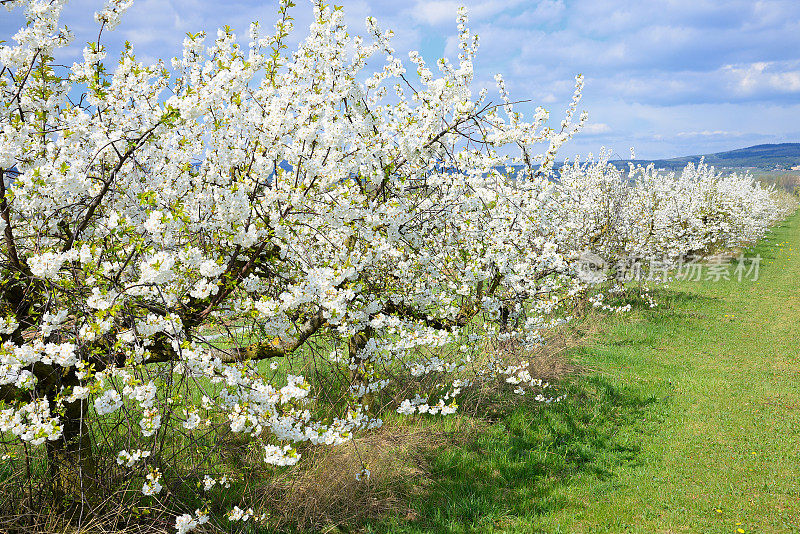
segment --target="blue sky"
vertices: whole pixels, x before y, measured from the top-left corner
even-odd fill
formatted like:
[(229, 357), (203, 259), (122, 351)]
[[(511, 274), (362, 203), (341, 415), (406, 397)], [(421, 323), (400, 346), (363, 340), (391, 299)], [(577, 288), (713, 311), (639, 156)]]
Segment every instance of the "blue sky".
[[(514, 98), (530, 99), (550, 110), (556, 120), (570, 99), (574, 75), (583, 72), (587, 82), (581, 107), (589, 112), (589, 126), (561, 150), (561, 157), (598, 151), (603, 145), (624, 158), (634, 146), (638, 158), (657, 158), (719, 151), (762, 143), (800, 141), (800, 0), (337, 0), (345, 9), (352, 32), (363, 33), (363, 18), (375, 15), (382, 27), (395, 29), (397, 52), (418, 49), (430, 62), (442, 55), (456, 57), (455, 11), (462, 3), (470, 9), (471, 26), (482, 42), (475, 68), (479, 85), (489, 85), (495, 72), (503, 73)], [(116, 31), (104, 37), (113, 52), (125, 38), (132, 42), (140, 60), (178, 56), (185, 31), (212, 31), (227, 23), (244, 36), (252, 19), (270, 27), (275, 17), (274, 1), (224, 0), (137, 0)], [(102, 6), (102, 0), (73, 0), (67, 7), (63, 21), (74, 31), (77, 40), (61, 59), (67, 62), (78, 56), (83, 43), (97, 33), (92, 14)], [(0, 39), (8, 39), (20, 25), (20, 15), (0, 11)], [(311, 4), (298, 0), (294, 12), (299, 37), (309, 18)]]

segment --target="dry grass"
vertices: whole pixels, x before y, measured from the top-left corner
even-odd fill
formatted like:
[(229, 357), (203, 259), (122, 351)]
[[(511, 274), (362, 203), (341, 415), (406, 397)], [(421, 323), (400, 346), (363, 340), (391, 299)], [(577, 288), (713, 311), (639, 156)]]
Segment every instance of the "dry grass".
[[(274, 528), (304, 531), (313, 530), (329, 531), (341, 526), (351, 527), (390, 515), (413, 519), (415, 512), (408, 505), (409, 492), (422, 490), (431, 480), (426, 458), (437, 448), (457, 443), (478, 430), (479, 425), (459, 420), (458, 431), (442, 431), (420, 425), (389, 425), (338, 447), (319, 447), (310, 450), (297, 470), (287, 472), (264, 487), (264, 498), (259, 508), (271, 511), (270, 524)], [(370, 472), (369, 478), (357, 480), (357, 476), (365, 466)]]
[[(497, 383), (486, 383), (465, 389), (460, 398), (460, 413), (445, 419), (427, 416), (405, 417), (388, 416), (385, 426), (358, 436), (351, 442), (335, 447), (302, 447), (302, 462), (291, 468), (265, 468), (256, 449), (232, 436), (222, 445), (224, 461), (238, 465), (245, 485), (236, 489), (245, 498), (233, 497), (233, 504), (252, 506), (259, 513), (269, 512), (265, 525), (269, 530), (334, 532), (343, 529), (350, 531), (366, 524), (392, 516), (413, 520), (417, 515), (409, 503), (435, 481), (430, 464), (438, 450), (471, 442), (493, 422), (521, 402), (530, 400), (509, 393), (512, 388), (499, 377)], [(564, 326), (549, 331), (544, 345), (531, 350), (512, 342), (495, 343), (484, 348), (485, 356), (499, 356), (510, 365), (528, 360), (531, 375), (551, 383), (557, 383), (565, 377), (582, 371), (566, 358), (567, 351), (586, 342), (597, 332), (599, 322), (590, 315), (579, 320), (580, 327)], [(174, 522), (173, 515), (162, 510), (153, 510), (140, 521), (131, 519), (127, 510), (120, 516), (120, 510), (96, 514), (78, 530), (51, 511), (30, 509), (17, 519), (8, 516), (2, 518), (0, 530), (11, 533), (136, 534), (172, 532)], [(366, 468), (371, 473), (368, 479), (356, 477)], [(204, 527), (206, 532), (220, 532), (210, 523)]]
[(117, 511), (99, 516), (92, 517), (82, 523), (80, 527), (74, 526), (73, 521), (50, 509), (34, 512), (30, 511), (15, 517), (3, 517), (3, 534), (174, 534), (174, 520), (166, 516), (138, 524), (129, 524), (123, 528), (115, 528), (108, 526), (118, 523)]
[[(501, 412), (505, 413), (517, 403), (529, 401), (516, 395), (501, 394), (489, 384), (464, 392), (461, 413), (448, 421), (417, 417), (393, 419), (381, 429), (370, 432), (338, 447), (317, 447), (307, 449), (297, 468), (283, 472), (258, 490), (263, 496), (258, 508), (271, 511), (269, 523), (272, 528), (305, 531), (337, 532), (342, 528), (351, 531), (360, 525), (391, 516), (413, 520), (417, 513), (409, 505), (414, 495), (424, 491), (433, 481), (429, 462), (439, 448), (461, 445), (474, 440)], [(519, 344), (507, 342), (488, 347), (486, 352), (500, 352), (508, 364), (528, 360), (531, 374), (553, 384), (581, 370), (566, 358), (567, 351), (583, 343), (598, 330), (599, 321), (589, 317), (582, 320), (580, 330), (567, 326), (555, 329), (548, 334), (546, 344), (533, 350), (523, 350)], [(357, 480), (357, 476), (365, 466), (371, 472), (368, 480)]]

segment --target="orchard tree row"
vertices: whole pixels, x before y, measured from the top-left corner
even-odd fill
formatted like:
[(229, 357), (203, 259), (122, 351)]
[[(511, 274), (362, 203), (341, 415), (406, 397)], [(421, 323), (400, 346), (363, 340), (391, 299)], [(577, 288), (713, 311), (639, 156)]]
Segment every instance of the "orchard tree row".
[[(340, 444), (381, 424), (384, 413), (448, 415), (456, 411), (465, 388), (495, 384), (550, 402), (559, 396), (529, 372), (527, 362), (488, 349), (498, 343), (537, 344), (545, 329), (572, 319), (576, 303), (620, 284), (603, 276), (589, 280), (580, 274), (581, 258), (591, 252), (612, 263), (634, 257), (677, 262), (688, 255), (729, 248), (754, 241), (795, 207), (748, 176), (720, 174), (704, 164), (669, 176), (646, 167), (620, 172), (603, 159), (554, 168), (558, 150), (586, 121), (577, 111), (583, 81), (578, 76), (574, 99), (555, 128), (541, 107), (524, 116), (497, 75), (495, 92), (473, 89), (473, 61), (478, 45), (463, 11), (458, 13), (459, 58), (428, 65), (418, 53), (397, 57), (388, 32), (368, 18), (366, 39), (348, 32), (341, 9), (314, 2), (314, 21), (293, 52), (292, 2), (282, 0), (274, 28), (251, 25), (247, 47), (226, 27), (210, 40), (202, 33), (186, 36), (181, 57), (151, 65), (140, 62), (127, 42), (119, 58), (108, 58), (101, 36), (116, 27), (131, 1), (113, 0), (96, 16), (100, 33), (71, 67), (57, 65), (53, 56), (73, 40), (59, 21), (63, 0), (3, 0), (4, 6), (23, 9), (28, 22), (0, 50), (0, 391), (4, 473), (17, 482), (19, 503), (45, 494), (47, 506), (78, 515), (118, 490), (128, 499), (152, 499), (171, 511), (181, 534), (208, 521), (216, 487), (230, 484), (216, 448), (235, 433), (267, 464), (284, 467), (300, 461), (304, 447)], [(175, 497), (179, 486), (193, 488), (206, 507), (190, 509)], [(260, 516), (242, 503), (226, 510), (232, 522)]]

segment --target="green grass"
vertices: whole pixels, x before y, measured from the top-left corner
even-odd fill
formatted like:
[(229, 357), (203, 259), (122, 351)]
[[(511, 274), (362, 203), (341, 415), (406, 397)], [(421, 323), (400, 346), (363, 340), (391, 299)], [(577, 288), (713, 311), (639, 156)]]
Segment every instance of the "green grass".
[(760, 281), (680, 282), (658, 293), (659, 307), (604, 319), (603, 332), (592, 342), (569, 355), (587, 371), (567, 381), (568, 400), (556, 406), (520, 406), (501, 416), (497, 422), (462, 445), (443, 448), (430, 457), (431, 482), (410, 497), (408, 505), (417, 512), (415, 517), (391, 520), (366, 527), (371, 532), (545, 532), (549, 533), (654, 532), (752, 533), (800, 532), (800, 261), (800, 214), (796, 214), (747, 253), (763, 256)]

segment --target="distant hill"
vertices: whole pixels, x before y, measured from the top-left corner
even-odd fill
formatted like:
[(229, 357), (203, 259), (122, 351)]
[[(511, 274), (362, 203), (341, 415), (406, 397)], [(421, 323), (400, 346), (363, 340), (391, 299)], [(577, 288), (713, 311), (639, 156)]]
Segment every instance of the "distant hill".
[[(782, 143), (780, 144), (764, 144), (723, 152), (701, 155), (686, 156), (676, 158), (656, 160), (632, 160), (636, 164), (646, 165), (653, 163), (655, 167), (671, 170), (679, 170), (683, 168), (690, 162), (697, 163), (703, 158), (706, 163), (716, 167), (733, 168), (747, 168), (765, 170), (790, 169), (795, 166), (800, 166), (800, 143)], [(610, 162), (618, 167), (626, 168), (631, 160), (614, 160)]]

